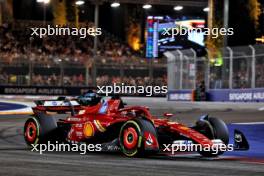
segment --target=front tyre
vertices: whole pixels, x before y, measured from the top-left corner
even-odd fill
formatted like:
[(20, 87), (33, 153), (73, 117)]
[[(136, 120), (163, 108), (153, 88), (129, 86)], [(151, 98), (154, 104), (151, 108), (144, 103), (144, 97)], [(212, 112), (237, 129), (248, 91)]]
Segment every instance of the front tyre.
[(229, 141), (229, 133), (228, 128), (224, 121), (220, 119), (216, 118), (209, 118), (209, 121), (213, 128), (214, 132), (214, 138), (217, 139), (221, 139), (225, 145), (228, 145)]
[(130, 120), (125, 123), (121, 128), (119, 136), (119, 142), (121, 150), (125, 155), (129, 157), (136, 156), (144, 156), (144, 155), (156, 152), (158, 149), (158, 145), (156, 131), (154, 126), (150, 121), (142, 119), (137, 119), (135, 120)]
[[(227, 127), (224, 121), (220, 119), (211, 117), (208, 118), (208, 119), (201, 123), (197, 122), (199, 131), (210, 139), (212, 140), (215, 139), (219, 139), (226, 145), (228, 145), (229, 141), (229, 132)], [(215, 157), (223, 154), (225, 152), (223, 151), (219, 151), (216, 153), (212, 151), (202, 151), (198, 152), (203, 156), (208, 157)], [(202, 124), (200, 127), (199, 124)]]

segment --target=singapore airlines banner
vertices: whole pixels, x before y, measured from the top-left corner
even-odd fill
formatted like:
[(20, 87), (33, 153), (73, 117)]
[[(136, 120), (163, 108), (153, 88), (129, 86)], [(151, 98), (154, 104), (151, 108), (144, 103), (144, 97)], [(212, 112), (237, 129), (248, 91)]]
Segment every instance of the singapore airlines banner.
[[(211, 90), (207, 91), (207, 100), (210, 101), (222, 101), (241, 102), (264, 102), (264, 88), (259, 88), (261, 89), (219, 89)], [(169, 90), (168, 93), (168, 100), (171, 101), (191, 101), (192, 99), (192, 90)]]
[[(3, 95), (44, 95), (53, 96), (57, 95), (59, 96), (66, 95), (75, 96), (82, 95), (91, 90), (97, 91), (98, 93), (99, 94), (103, 96), (108, 95), (113, 97), (114, 93), (115, 92), (106, 94), (106, 92), (100, 92), (98, 88), (99, 87), (62, 87), (42, 86), (0, 86), (0, 94)], [(120, 93), (117, 95), (123, 96), (127, 96), (144, 97), (148, 96), (149, 97), (164, 97), (167, 95), (164, 93), (157, 93), (150, 95), (146, 92), (142, 93), (137, 92), (139, 93)]]
[(227, 90), (229, 89), (219, 90), (210, 90), (210, 100), (213, 101), (224, 101), (243, 102), (264, 102), (264, 89), (262, 88), (260, 89), (235, 89)]

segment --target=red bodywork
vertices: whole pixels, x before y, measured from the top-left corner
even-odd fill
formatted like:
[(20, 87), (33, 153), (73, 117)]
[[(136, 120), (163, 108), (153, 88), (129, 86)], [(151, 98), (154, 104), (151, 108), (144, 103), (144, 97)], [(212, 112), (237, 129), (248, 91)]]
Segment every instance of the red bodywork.
[[(60, 123), (66, 124), (70, 124), (71, 127), (67, 135), (67, 141), (74, 142), (79, 142), (86, 141), (93, 138), (97, 135), (106, 132), (108, 128), (116, 124), (123, 124), (129, 120), (137, 118), (140, 116), (142, 116), (152, 122), (156, 128), (162, 127), (166, 132), (175, 136), (183, 136), (200, 144), (203, 146), (208, 145), (212, 146), (213, 145), (212, 141), (205, 136), (199, 132), (178, 122), (173, 122), (166, 118), (159, 118), (152, 116), (148, 108), (141, 106), (132, 106), (120, 107), (122, 100), (118, 99), (111, 99), (93, 106), (89, 106), (85, 107), (81, 106), (74, 107), (75, 111), (77, 111), (76, 115), (69, 116), (65, 120), (61, 120)], [(32, 109), (35, 111), (50, 111), (50, 109), (42, 106), (38, 106)], [(53, 107), (51, 111), (61, 110), (70, 111), (70, 107)], [(160, 145), (156, 140), (154, 145)], [(143, 134), (147, 138), (148, 134)]]

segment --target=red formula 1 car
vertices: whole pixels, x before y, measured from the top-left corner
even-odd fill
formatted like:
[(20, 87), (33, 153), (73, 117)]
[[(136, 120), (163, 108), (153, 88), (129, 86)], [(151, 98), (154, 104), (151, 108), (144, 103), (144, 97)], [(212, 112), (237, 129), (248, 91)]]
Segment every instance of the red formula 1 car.
[[(112, 97), (111, 99), (99, 101), (95, 104), (88, 106), (81, 106), (77, 103), (72, 101), (63, 100), (63, 102), (53, 101), (50, 100), (44, 103), (40, 104), (33, 108), (34, 115), (26, 121), (24, 128), (24, 134), (25, 140), (28, 145), (44, 143), (48, 141), (58, 141), (64, 143), (74, 143), (101, 144), (105, 150), (110, 150), (116, 147), (127, 156), (131, 156), (151, 154), (169, 150), (165, 150), (171, 144), (180, 143), (178, 142), (198, 144), (203, 147), (207, 146), (212, 146), (216, 143), (229, 144), (229, 133), (226, 124), (220, 119), (204, 116), (198, 120), (194, 126), (188, 127), (180, 123), (168, 120), (172, 114), (164, 114), (164, 118), (159, 118), (152, 116), (148, 108), (140, 106), (126, 106), (120, 97)], [(245, 150), (249, 148), (246, 138), (241, 132), (236, 130), (235, 135), (235, 141), (234, 145), (237, 150)], [(66, 119), (57, 119), (47, 113), (50, 109), (53, 113), (57, 109), (60, 113), (62, 110), (72, 112)], [(210, 150), (205, 151), (197, 151), (204, 156), (217, 156), (223, 153), (223, 151), (214, 152)]]

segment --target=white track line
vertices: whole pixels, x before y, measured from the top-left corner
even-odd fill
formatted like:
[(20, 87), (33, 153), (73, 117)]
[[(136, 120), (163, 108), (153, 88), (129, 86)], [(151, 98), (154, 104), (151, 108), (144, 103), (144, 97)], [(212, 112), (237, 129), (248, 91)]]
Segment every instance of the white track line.
[(231, 124), (240, 125), (259, 125), (264, 124), (264, 122), (245, 122), (243, 123), (233, 123)]
[(262, 107), (257, 110), (261, 111), (264, 111), (264, 107)]

